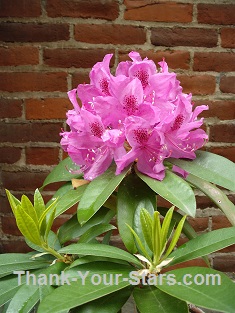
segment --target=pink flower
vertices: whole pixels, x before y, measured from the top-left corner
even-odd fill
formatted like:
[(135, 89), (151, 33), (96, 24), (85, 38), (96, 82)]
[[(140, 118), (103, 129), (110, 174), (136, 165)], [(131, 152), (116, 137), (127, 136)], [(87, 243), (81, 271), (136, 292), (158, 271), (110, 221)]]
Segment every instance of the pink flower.
[[(169, 73), (166, 61), (159, 62), (160, 67), (158, 71), (153, 61), (146, 58), (142, 60), (138, 52), (131, 52), (129, 55), (132, 60), (118, 63), (115, 75), (111, 75), (109, 66), (112, 54), (105, 55), (103, 61), (95, 64), (90, 73), (90, 84), (81, 84), (75, 89), (68, 92), (69, 98), (75, 109), (67, 112), (67, 122), (71, 131), (62, 132), (61, 145), (75, 163), (79, 165), (85, 179), (91, 180), (100, 175), (115, 161), (117, 166), (116, 174), (120, 174), (124, 168), (135, 162), (139, 171), (161, 181), (165, 175), (164, 160), (169, 157), (195, 159), (195, 150), (202, 147), (207, 137), (206, 133), (200, 128), (203, 122), (202, 118), (198, 120), (198, 115), (208, 107), (200, 105), (193, 110), (191, 95), (184, 94), (175, 73)], [(80, 106), (77, 98), (80, 98), (81, 108)]]

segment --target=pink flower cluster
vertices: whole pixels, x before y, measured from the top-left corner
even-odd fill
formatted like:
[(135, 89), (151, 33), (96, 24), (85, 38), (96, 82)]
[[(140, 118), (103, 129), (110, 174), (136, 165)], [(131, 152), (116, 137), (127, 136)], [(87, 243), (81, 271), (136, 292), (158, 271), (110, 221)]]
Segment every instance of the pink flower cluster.
[[(208, 109), (206, 105), (198, 106), (192, 111), (191, 94), (184, 94), (175, 73), (169, 73), (166, 61), (159, 62), (160, 69), (158, 69), (153, 61), (146, 58), (142, 60), (138, 52), (132, 52), (128, 54), (132, 61), (120, 62), (117, 67), (115, 75), (111, 75), (109, 64), (113, 54), (107, 54), (102, 61), (95, 64), (90, 73), (90, 84), (82, 84), (67, 93), (75, 109), (67, 111), (67, 123), (70, 127), (70, 132), (62, 132), (61, 145), (84, 174), (85, 179), (92, 180), (107, 170), (114, 159), (116, 166), (116, 175), (120, 174), (122, 170), (135, 161), (140, 172), (161, 181), (165, 175), (165, 169), (163, 161), (167, 158), (180, 158), (195, 159), (195, 150), (202, 147), (207, 137), (206, 133), (200, 128), (204, 120), (196, 117), (204, 110)], [(78, 105), (77, 97), (81, 99), (82, 107)]]

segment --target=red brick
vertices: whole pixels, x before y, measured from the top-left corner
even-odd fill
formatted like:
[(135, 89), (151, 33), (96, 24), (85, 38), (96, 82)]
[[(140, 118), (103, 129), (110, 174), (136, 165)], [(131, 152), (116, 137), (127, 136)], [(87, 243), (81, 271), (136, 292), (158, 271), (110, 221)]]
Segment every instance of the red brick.
[(26, 162), (27, 164), (40, 165), (55, 165), (59, 163), (59, 148), (36, 147), (28, 147), (30, 148), (26, 148)]
[(193, 28), (184, 28), (180, 27), (166, 28), (158, 27), (156, 28), (152, 28), (151, 43), (156, 46), (165, 46), (169, 47), (176, 46), (183, 46), (204, 47), (217, 47), (218, 36), (217, 31), (213, 29)]
[(31, 141), (34, 142), (59, 142), (60, 138), (59, 134), (61, 131), (62, 123), (28, 123), (30, 124), (25, 123), (19, 124), (21, 123), (8, 123), (0, 122), (0, 142), (11, 142), (18, 143)]
[(0, 118), (12, 118), (21, 117), (22, 115), (22, 102), (21, 100), (9, 99), (2, 99), (4, 98), (0, 99)]
[(32, 251), (32, 249), (26, 244), (24, 240), (20, 240), (20, 237), (19, 240), (12, 239), (8, 241), (6, 240), (2, 240), (0, 244), (0, 253), (26, 253)]
[(0, 196), (0, 201), (1, 213), (12, 213), (12, 209), (11, 209), (7, 198), (5, 194), (3, 195), (5, 196), (1, 195)]
[(227, 77), (228, 76), (222, 76), (220, 82), (220, 90), (224, 93), (234, 93), (235, 95), (235, 76), (231, 76)]
[(202, 232), (207, 230), (208, 229), (208, 225), (209, 219), (208, 217), (199, 217), (197, 218), (189, 218), (188, 220), (189, 222), (196, 232)]
[(222, 28), (221, 31), (221, 46), (225, 48), (235, 48), (235, 29), (233, 28)]
[[(95, 63), (103, 60), (104, 56), (108, 53), (114, 53), (114, 50), (94, 49), (70, 49), (64, 48), (66, 49), (44, 49), (44, 62), (46, 65), (60, 67), (65, 68), (69, 67), (82, 68), (91, 68)], [(111, 61), (111, 67), (114, 63), (114, 56)]]
[(198, 12), (198, 16), (197, 17), (199, 23), (214, 24), (220, 24), (224, 25), (235, 24), (235, 5), (231, 4), (198, 4), (197, 8)]
[(183, 92), (187, 93), (191, 93), (194, 95), (205, 95), (212, 94), (215, 92), (216, 82), (215, 77), (207, 75), (195, 75), (191, 76), (187, 75), (178, 75), (178, 79), (179, 79), (183, 88)]
[(39, 0), (23, 0), (19, 1), (13, 0), (1, 0), (0, 7), (0, 17), (37, 17), (41, 15), (41, 1)]
[(230, 222), (229, 221), (226, 216), (213, 216), (212, 219), (212, 230), (216, 230), (218, 229), (230, 227), (232, 226)]
[(20, 148), (12, 147), (0, 147), (0, 163), (5, 163), (12, 164), (20, 160), (21, 156), (21, 150)]
[(39, 63), (39, 53), (38, 48), (34, 47), (18, 46), (12, 46), (10, 47), (0, 47), (0, 66), (8, 66), (27, 65), (27, 64), (31, 65), (35, 65)]
[(26, 108), (26, 118), (29, 119), (41, 119), (45, 120), (50, 119), (65, 119), (66, 117), (66, 113), (68, 110), (73, 108), (73, 107), (68, 98), (48, 98), (44, 99), (29, 99), (25, 100)]
[(11, 216), (3, 216), (2, 218), (1, 216), (2, 225), (2, 229), (3, 233), (9, 235), (20, 236), (22, 235), (17, 226), (16, 223), (15, 217)]
[(209, 110), (205, 111), (204, 110), (202, 114), (205, 118), (212, 117), (217, 118), (221, 120), (230, 120), (235, 119), (235, 101), (230, 100), (212, 101), (205, 100), (201, 100), (199, 101), (195, 101), (195, 104), (198, 105), (207, 105), (209, 106)]
[(27, 171), (12, 172), (2, 171), (2, 181), (4, 188), (11, 190), (24, 191), (33, 191), (41, 186), (42, 186), (43, 182), (45, 179), (48, 173), (40, 172), (25, 172)]
[(93, 43), (100, 44), (98, 43), (109, 44), (144, 44), (146, 40), (146, 32), (144, 27), (127, 25), (107, 24), (102, 24), (98, 25), (94, 24), (77, 24), (75, 27), (75, 35), (74, 33), (75, 40), (82, 42)]
[(195, 52), (193, 70), (196, 71), (209, 71), (226, 72), (235, 71), (235, 54), (233, 53), (221, 52)]
[(90, 73), (76, 72), (72, 74), (72, 88), (76, 88), (78, 85), (79, 84), (87, 83), (88, 84), (90, 83), (89, 74)]
[(209, 140), (213, 142), (228, 142), (233, 143), (235, 138), (234, 133), (235, 135), (235, 124), (216, 124), (218, 125), (214, 125), (210, 126), (210, 135)]
[(235, 256), (231, 255), (224, 255), (222, 256), (215, 256), (213, 259), (213, 268), (220, 271), (225, 272), (235, 272)]
[(174, 22), (187, 23), (192, 21), (192, 14), (193, 8), (192, 4), (185, 4), (172, 2), (160, 3), (153, 3), (153, 1), (146, 0), (140, 1), (125, 0), (124, 4), (126, 5), (126, 10), (123, 17), (127, 20), (138, 20), (142, 21), (163, 22)]
[(0, 24), (0, 40), (8, 42), (48, 42), (65, 40), (69, 40), (69, 25), (65, 24), (55, 24), (23, 23), (18, 23), (10, 22), (4, 23), (4, 22)]
[(117, 18), (119, 14), (119, 10), (118, 1), (112, 0), (106, 1), (94, 0), (90, 1), (84, 0), (47, 0), (47, 4), (46, 8), (48, 16), (53, 17), (64, 17), (87, 18), (99, 18), (109, 20), (113, 20)]
[(210, 150), (209, 151), (216, 154), (220, 155), (230, 160), (235, 163), (235, 147), (212, 147), (208, 149)]
[[(177, 50), (172, 50), (166, 49), (168, 50), (157, 51), (149, 50), (145, 51), (137, 50), (140, 54), (142, 58), (148, 57), (147, 58), (154, 61), (157, 66), (158, 61), (159, 63), (164, 58), (170, 68), (175, 69), (189, 69), (190, 57), (190, 56), (189, 52), (185, 51)], [(123, 61), (130, 60), (129, 56), (128, 55), (129, 52), (123, 51), (119, 51), (119, 61)]]
[(56, 91), (62, 91), (67, 92), (67, 74), (63, 72), (50, 73), (40, 72), (0, 72), (0, 90), (3, 91), (13, 92), (36, 91), (49, 91), (47, 92)]
[(201, 209), (205, 209), (210, 207), (214, 207), (214, 204), (211, 199), (206, 196), (200, 196), (196, 195), (196, 198), (197, 208)]

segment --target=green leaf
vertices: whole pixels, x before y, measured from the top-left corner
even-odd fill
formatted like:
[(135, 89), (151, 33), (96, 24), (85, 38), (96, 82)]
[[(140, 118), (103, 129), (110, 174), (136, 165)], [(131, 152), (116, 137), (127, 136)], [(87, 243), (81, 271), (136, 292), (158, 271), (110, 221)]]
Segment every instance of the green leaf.
[(129, 253), (123, 250), (113, 246), (111, 246), (100, 244), (94, 244), (79, 243), (75, 244), (72, 244), (61, 249), (57, 252), (62, 253), (74, 254), (83, 255), (91, 255), (104, 257), (120, 259), (128, 262), (133, 263), (141, 267), (142, 267), (142, 265), (139, 260)]
[(176, 264), (183, 262), (203, 256), (224, 248), (230, 245), (235, 244), (235, 227), (225, 228), (216, 230), (206, 233), (202, 234), (199, 236), (187, 242), (171, 253), (169, 257), (174, 257), (173, 262), (172, 260), (171, 265)]
[(225, 193), (218, 188), (212, 184), (202, 179), (191, 174), (187, 176), (186, 180), (200, 190), (212, 200), (225, 214), (231, 223), (231, 224), (235, 226), (235, 207), (233, 203), (228, 199)]
[(57, 206), (55, 216), (57, 217), (63, 213), (74, 205), (80, 201), (88, 185), (84, 185), (72, 190), (70, 190), (63, 195), (59, 200)]
[[(93, 263), (85, 264), (67, 271), (66, 272), (67, 277), (72, 281), (70, 285), (64, 285), (56, 289), (41, 302), (38, 309), (38, 313), (56, 313), (63, 312), (63, 310), (70, 309), (103, 297), (107, 295), (127, 287), (129, 284), (128, 278), (131, 267), (118, 264), (110, 263), (95, 262)], [(121, 278), (117, 283), (108, 283), (110, 282), (109, 278), (115, 277), (120, 274)], [(101, 281), (97, 283), (97, 274), (101, 276)], [(85, 278), (82, 280), (80, 275), (78, 274), (78, 270)], [(96, 279), (92, 276), (96, 274)], [(128, 280), (123, 280), (124, 276)]]
[(9, 202), (12, 210), (15, 216), (15, 210), (17, 209), (17, 205), (21, 205), (21, 203), (16, 197), (11, 194), (9, 190), (6, 189), (6, 192), (8, 199)]
[(176, 245), (180, 236), (182, 231), (183, 225), (187, 216), (185, 214), (185, 217), (184, 215), (178, 224), (174, 232), (174, 234), (171, 241), (169, 246), (165, 254), (164, 259), (170, 254)]
[(138, 176), (134, 174), (130, 174), (123, 180), (119, 187), (118, 192), (117, 199), (118, 197), (117, 206), (117, 220), (119, 232), (125, 246), (130, 253), (135, 253), (137, 250), (134, 238), (131, 231), (127, 225), (129, 225), (138, 235), (146, 246), (145, 247), (147, 250), (147, 245), (143, 239), (142, 228), (140, 220), (140, 213), (142, 208), (145, 208), (152, 216), (156, 205), (156, 199), (155, 194)]
[(58, 164), (46, 178), (44, 182), (42, 187), (39, 189), (42, 189), (49, 184), (56, 182), (67, 181), (71, 181), (72, 178), (78, 178), (82, 177), (82, 174), (74, 174), (71, 172), (79, 170), (79, 167), (73, 163), (69, 156), (67, 158), (62, 161)]
[(0, 254), (0, 278), (11, 274), (15, 271), (21, 270), (25, 270), (41, 268), (49, 266), (48, 262), (42, 259), (40, 261), (39, 259), (35, 260), (31, 260), (31, 255), (27, 254), (14, 253), (10, 253), (8, 254)]
[(168, 237), (169, 230), (173, 214), (174, 210), (174, 207), (171, 207), (167, 212), (164, 218), (162, 225), (161, 235), (162, 239), (161, 242), (162, 240), (161, 253), (165, 249)]
[(18, 279), (16, 275), (12, 275), (1, 278), (0, 285), (0, 306), (1, 306), (9, 301), (14, 295), (20, 287), (20, 286), (18, 283)]
[(149, 247), (152, 252), (153, 250), (152, 234), (153, 224), (153, 220), (151, 216), (147, 210), (145, 209), (141, 209), (140, 215), (140, 219), (142, 230), (144, 237), (145, 240)]
[(91, 241), (91, 240), (104, 233), (110, 230), (116, 229), (116, 227), (112, 225), (108, 224), (100, 224), (92, 227), (88, 230), (80, 237), (79, 242), (80, 243), (87, 243)]
[(200, 150), (196, 152), (196, 158), (192, 161), (188, 161), (177, 159), (168, 159), (168, 161), (182, 168), (188, 172), (207, 181), (209, 181), (230, 190), (235, 191), (235, 166), (233, 162), (221, 156), (208, 152)]
[(157, 264), (160, 258), (161, 254), (162, 239), (161, 232), (161, 225), (160, 221), (159, 212), (157, 211), (154, 212), (153, 227), (153, 247), (154, 253), (153, 251), (154, 257), (154, 263)]
[(120, 183), (122, 181), (129, 169), (124, 170), (120, 175), (115, 175), (116, 166), (113, 164), (107, 171), (93, 180), (87, 187), (82, 197), (78, 206), (78, 220), (81, 225), (85, 224), (99, 209), (106, 201)]
[(33, 242), (35, 244), (40, 246), (41, 242), (41, 240), (39, 230), (37, 225), (34, 221), (24, 210), (19, 204), (15, 212), (16, 222), (19, 229), (23, 235), (25, 237), (29, 240)]
[(116, 213), (106, 208), (103, 207), (93, 215), (89, 221), (82, 226), (79, 223), (77, 219), (77, 215), (75, 215), (61, 226), (58, 231), (58, 237), (62, 245), (63, 244), (72, 239), (79, 237), (92, 227), (99, 224), (104, 223), (109, 223), (112, 218), (115, 214)]
[(34, 207), (38, 217), (39, 220), (41, 216), (45, 210), (45, 206), (44, 201), (41, 194), (38, 189), (36, 189), (34, 195)]
[(63, 184), (55, 193), (51, 199), (46, 203), (46, 207), (47, 207), (53, 202), (57, 199), (59, 200), (61, 197), (71, 190), (75, 190), (74, 189), (71, 182), (66, 182), (68, 183)]
[[(61, 247), (60, 243), (57, 236), (53, 231), (49, 231), (48, 237), (47, 238), (47, 242), (48, 246), (55, 250), (59, 250)], [(34, 244), (25, 238), (25, 240), (28, 246), (32, 248), (34, 250), (38, 252), (45, 252), (45, 249), (42, 247)]]
[(25, 212), (26, 213), (30, 216), (37, 226), (38, 226), (38, 218), (37, 214), (33, 205), (27, 196), (23, 195), (22, 196), (21, 201), (21, 205), (20, 205)]
[(127, 287), (125, 288), (107, 295), (103, 297), (90, 302), (78, 307), (77, 309), (73, 309), (71, 313), (117, 313), (122, 307), (131, 295), (133, 288), (131, 287)]
[(140, 313), (148, 313), (152, 312), (163, 313), (177, 313), (175, 312), (184, 313), (188, 313), (188, 307), (187, 303), (169, 295), (169, 294), (163, 292), (155, 287), (150, 286), (146, 286), (142, 288), (135, 288), (133, 294), (137, 307)]
[(221, 312), (228, 313), (234, 312), (235, 304), (235, 284), (223, 273), (209, 268), (197, 267), (188, 267), (187, 270), (185, 268), (174, 270), (167, 272), (167, 276), (163, 278), (161, 282), (157, 284), (157, 288), (175, 297), (201, 307)]
[(7, 313), (13, 313), (17, 312), (22, 313), (30, 313), (32, 309), (36, 304), (39, 300), (40, 296), (39, 295), (39, 291), (38, 286), (30, 285), (22, 285), (18, 291), (16, 293), (10, 303), (6, 312)]
[(50, 231), (55, 218), (56, 207), (54, 207), (47, 221), (46, 226), (44, 237), (44, 239), (46, 242)]
[(143, 174), (136, 170), (138, 176), (153, 190), (174, 205), (183, 211), (187, 214), (194, 217), (196, 210), (196, 203), (195, 196), (192, 189), (187, 182), (181, 178), (170, 171), (166, 170), (165, 178), (161, 181), (156, 180)]

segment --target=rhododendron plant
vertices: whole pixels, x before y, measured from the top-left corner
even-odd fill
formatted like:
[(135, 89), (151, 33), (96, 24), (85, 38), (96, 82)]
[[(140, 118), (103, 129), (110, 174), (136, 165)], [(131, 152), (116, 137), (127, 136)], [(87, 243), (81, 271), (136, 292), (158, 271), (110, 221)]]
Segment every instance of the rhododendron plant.
[[(70, 132), (62, 132), (61, 145), (75, 163), (80, 166), (86, 180), (92, 180), (106, 171), (114, 159), (117, 167), (116, 174), (120, 174), (122, 170), (132, 163), (137, 161), (137, 169), (141, 172), (158, 180), (164, 179), (165, 175), (164, 159), (170, 158), (181, 158), (194, 159), (196, 150), (202, 147), (207, 137), (206, 133), (200, 127), (203, 122), (203, 118), (198, 119), (198, 115), (209, 108), (204, 105), (198, 106), (193, 111), (192, 96), (184, 93), (175, 73), (169, 73), (167, 64), (164, 60), (160, 62), (158, 70), (153, 61), (146, 58), (142, 60), (138, 52), (132, 52), (128, 54), (132, 61), (120, 62), (117, 67), (115, 75), (111, 74), (109, 64), (112, 54), (105, 55), (103, 61), (95, 64), (90, 73), (90, 84), (80, 84), (77, 88), (70, 91), (68, 95), (74, 107), (67, 115), (67, 123), (70, 127)], [(82, 106), (78, 105), (77, 96), (81, 100)]]
[[(235, 285), (227, 275), (212, 269), (208, 255), (235, 243), (235, 207), (221, 187), (235, 192), (235, 168), (232, 162), (221, 156), (199, 150), (208, 138), (201, 128), (204, 119), (197, 116), (208, 107), (204, 105), (193, 107), (192, 96), (184, 93), (175, 73), (169, 72), (167, 64), (163, 59), (157, 67), (153, 61), (141, 58), (137, 52), (131, 52), (129, 61), (118, 63), (115, 75), (111, 74), (109, 65), (112, 54), (105, 55), (103, 61), (95, 64), (90, 73), (90, 84), (82, 84), (67, 93), (74, 109), (67, 112), (67, 123), (70, 129), (62, 132), (61, 146), (69, 155), (55, 167), (30, 199), (24, 194), (20, 201), (7, 189), (6, 193), (18, 227), (32, 251), (28, 254), (12, 253), (0, 255), (0, 312), (43, 313), (120, 313), (131, 295), (133, 310), (128, 309), (128, 313), (136, 312), (181, 313), (198, 312), (198, 306), (225, 313), (234, 313), (235, 303)], [(198, 190), (211, 199), (215, 206), (222, 210), (233, 226), (197, 234), (186, 217), (195, 217), (197, 205), (194, 189)], [(42, 191), (46, 186), (60, 181), (59, 187), (48, 202), (44, 202)], [(54, 219), (66, 211), (68, 219), (55, 231), (52, 227)], [(202, 267), (189, 266), (185, 262), (201, 258)], [(180, 247), (178, 241), (182, 233), (189, 240)], [(160, 196), (167, 201), (164, 207), (158, 205)], [(184, 267), (176, 269), (172, 266), (184, 263)]]

